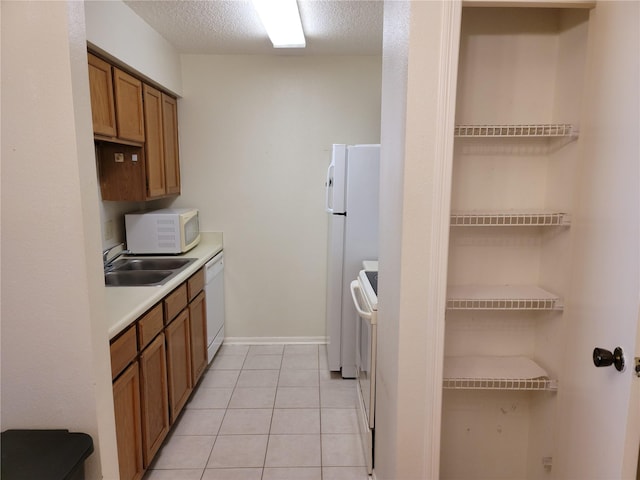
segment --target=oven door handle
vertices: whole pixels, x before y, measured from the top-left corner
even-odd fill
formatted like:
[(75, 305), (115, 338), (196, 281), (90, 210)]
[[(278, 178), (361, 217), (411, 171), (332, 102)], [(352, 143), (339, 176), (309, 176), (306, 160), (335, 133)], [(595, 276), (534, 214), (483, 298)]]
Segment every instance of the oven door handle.
[(362, 290), (357, 280), (351, 281), (350, 287), (351, 293), (355, 308), (361, 317), (370, 320), (373, 314), (364, 310), (360, 307), (356, 294), (356, 290), (358, 290), (362, 296)]

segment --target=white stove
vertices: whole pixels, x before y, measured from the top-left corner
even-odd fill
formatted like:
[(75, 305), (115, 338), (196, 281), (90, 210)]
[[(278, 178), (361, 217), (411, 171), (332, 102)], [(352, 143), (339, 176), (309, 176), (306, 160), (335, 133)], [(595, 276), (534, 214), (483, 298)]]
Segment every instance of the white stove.
[[(357, 278), (350, 285), (353, 302), (358, 314), (356, 328), (356, 373), (360, 432), (367, 465), (368, 473), (372, 474), (373, 464), (375, 409), (377, 328), (377, 312), (378, 308), (377, 291), (377, 284), (378, 274), (377, 270), (365, 270), (360, 271)], [(372, 266), (365, 264), (365, 268)]]

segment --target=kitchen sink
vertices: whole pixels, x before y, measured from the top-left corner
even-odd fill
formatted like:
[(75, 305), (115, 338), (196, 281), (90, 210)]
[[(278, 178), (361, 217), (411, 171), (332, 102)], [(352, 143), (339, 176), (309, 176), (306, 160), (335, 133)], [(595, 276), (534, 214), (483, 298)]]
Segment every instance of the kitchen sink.
[(137, 271), (113, 271), (105, 273), (105, 284), (108, 286), (154, 286), (163, 284), (176, 272), (168, 270), (151, 270), (143, 271), (139, 270)]
[(196, 260), (196, 258), (144, 257), (121, 257), (107, 267), (104, 274), (106, 286), (156, 286), (163, 285), (185, 268)]
[(136, 258), (126, 257), (117, 260), (113, 265), (111, 271), (144, 271), (167, 270), (176, 270), (181, 269), (196, 260), (193, 258)]

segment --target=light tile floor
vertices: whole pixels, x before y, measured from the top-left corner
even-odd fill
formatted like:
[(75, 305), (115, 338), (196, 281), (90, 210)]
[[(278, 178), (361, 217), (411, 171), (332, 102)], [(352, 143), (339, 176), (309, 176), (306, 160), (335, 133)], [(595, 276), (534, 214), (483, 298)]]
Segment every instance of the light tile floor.
[(328, 370), (324, 345), (257, 345), (249, 346), (223, 345), (206, 372), (143, 480), (369, 480), (358, 433), (355, 381), (342, 379), (339, 375)]

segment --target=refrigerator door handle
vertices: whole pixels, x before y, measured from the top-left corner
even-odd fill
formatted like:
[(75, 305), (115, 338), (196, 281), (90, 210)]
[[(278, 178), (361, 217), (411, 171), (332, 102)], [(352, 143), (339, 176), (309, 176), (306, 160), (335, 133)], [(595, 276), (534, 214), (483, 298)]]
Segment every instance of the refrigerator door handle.
[(326, 184), (325, 185), (326, 198), (325, 203), (325, 209), (327, 213), (334, 213), (332, 202), (333, 182), (333, 174), (335, 166), (332, 162), (328, 168)]
[(360, 306), (356, 294), (356, 290), (360, 291), (360, 295), (362, 295), (360, 287), (357, 280), (351, 281), (350, 287), (351, 293), (355, 308), (359, 316), (365, 319), (369, 319), (370, 320), (372, 316), (371, 312), (364, 311)]

